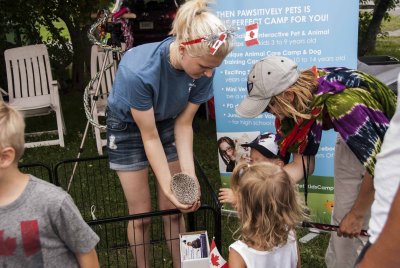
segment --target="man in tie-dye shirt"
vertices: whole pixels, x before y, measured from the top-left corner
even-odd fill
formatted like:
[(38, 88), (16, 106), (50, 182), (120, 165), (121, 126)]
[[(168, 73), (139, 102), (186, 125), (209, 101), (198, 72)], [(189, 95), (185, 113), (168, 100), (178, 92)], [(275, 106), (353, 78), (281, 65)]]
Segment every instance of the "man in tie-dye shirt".
[(361, 229), (367, 227), (370, 207), (374, 197), (373, 178), (376, 156), (379, 151), (390, 120), (394, 113), (396, 105), (396, 96), (391, 90), (374, 77), (358, 71), (345, 68), (329, 68), (319, 69), (315, 67), (299, 72), (296, 63), (286, 57), (270, 56), (261, 60), (254, 65), (248, 77), (248, 95), (236, 109), (238, 115), (248, 118), (255, 117), (264, 112), (269, 112), (276, 116), (277, 141), (279, 145), (281, 154), (293, 153), (293, 161), (284, 167), (296, 182), (304, 177), (304, 169), (309, 169), (310, 173), (314, 170), (315, 156), (319, 147), (323, 130), (333, 129), (339, 133), (335, 147), (334, 192), (335, 203), (331, 223), (340, 226), (338, 233), (332, 234), (326, 255), (326, 263), (328, 267), (352, 267), (359, 253), (367, 239), (358, 237)]

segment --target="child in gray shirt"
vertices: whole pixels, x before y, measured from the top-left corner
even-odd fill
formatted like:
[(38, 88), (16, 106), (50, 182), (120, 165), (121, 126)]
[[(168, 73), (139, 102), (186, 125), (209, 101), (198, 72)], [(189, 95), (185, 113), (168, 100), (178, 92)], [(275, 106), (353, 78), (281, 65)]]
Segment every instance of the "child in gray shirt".
[(21, 173), (18, 168), (18, 161), (24, 152), (24, 120), (18, 112), (0, 101), (0, 267), (99, 267), (98, 260), (95, 247), (99, 240), (98, 236), (85, 222), (69, 194), (56, 186), (30, 175)]

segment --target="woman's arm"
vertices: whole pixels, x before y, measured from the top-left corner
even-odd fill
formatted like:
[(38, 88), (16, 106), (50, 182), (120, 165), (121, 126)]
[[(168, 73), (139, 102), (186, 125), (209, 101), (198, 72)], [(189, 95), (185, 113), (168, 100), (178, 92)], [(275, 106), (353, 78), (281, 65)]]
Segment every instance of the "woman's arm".
[[(293, 153), (293, 161), (288, 164), (284, 166), (284, 169), (296, 183), (297, 183), (304, 178), (303, 162), (301, 154)], [(304, 165), (306, 167), (306, 171), (308, 167), (309, 169), (309, 176), (313, 174), (315, 165), (315, 156), (304, 156)], [(308, 158), (310, 161), (310, 163), (308, 163)]]
[(143, 142), (146, 155), (153, 170), (155, 174), (160, 187), (168, 199), (179, 209), (184, 212), (191, 212), (191, 206), (185, 205), (179, 202), (173, 194), (170, 188), (171, 176), (170, 171), (165, 153), (157, 130), (156, 125), (153, 108), (145, 111), (142, 111), (131, 108), (131, 112), (134, 120), (140, 130)]
[(184, 110), (180, 113), (176, 120), (175, 125), (174, 134), (175, 132), (175, 141), (179, 158), (181, 171), (196, 178), (193, 152), (193, 127), (192, 125), (194, 117), (199, 107), (199, 105), (188, 102), (188, 104)]
[(76, 253), (75, 255), (79, 264), (80, 267), (83, 268), (96, 268), (100, 267), (99, 264), (98, 258), (95, 249), (93, 249), (87, 253)]
[(229, 266), (231, 268), (246, 268), (246, 265), (242, 257), (241, 256), (238, 252), (231, 248), (229, 251), (229, 262), (228, 260)]

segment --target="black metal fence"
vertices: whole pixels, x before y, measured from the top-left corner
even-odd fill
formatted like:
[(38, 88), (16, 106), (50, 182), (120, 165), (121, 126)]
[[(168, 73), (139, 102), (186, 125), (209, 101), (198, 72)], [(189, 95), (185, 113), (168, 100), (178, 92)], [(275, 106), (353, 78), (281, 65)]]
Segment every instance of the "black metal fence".
[[(161, 211), (157, 209), (155, 179), (154, 175), (150, 172), (149, 182), (152, 195), (152, 212), (140, 214), (129, 215), (123, 191), (116, 173), (108, 168), (108, 161), (106, 156), (100, 157), (65, 160), (56, 164), (53, 169), (43, 164), (20, 165), (22, 172), (28, 173), (53, 183), (67, 190), (68, 185), (71, 181), (71, 185), (69, 192), (84, 218), (100, 237), (100, 241), (96, 248), (100, 261), (101, 267), (136, 267), (132, 252), (145, 248), (150, 261), (150, 267), (172, 267), (172, 259), (169, 248), (173, 251), (179, 252), (179, 237), (171, 234), (171, 230), (164, 230), (163, 223), (170, 221), (182, 214), (177, 209)], [(199, 210), (193, 213), (183, 214), (186, 230), (178, 230), (178, 233), (189, 231), (207, 230), (210, 239), (214, 236), (217, 247), (221, 249), (221, 217), (219, 203), (210, 183), (199, 162), (195, 160), (196, 170), (201, 188), (201, 206)], [(150, 221), (149, 240), (144, 239), (143, 244), (130, 244), (127, 238), (127, 232), (128, 222), (133, 221)], [(77, 167), (72, 182), (71, 178), (72, 170), (77, 162)], [(132, 223), (129, 228), (135, 228)]]

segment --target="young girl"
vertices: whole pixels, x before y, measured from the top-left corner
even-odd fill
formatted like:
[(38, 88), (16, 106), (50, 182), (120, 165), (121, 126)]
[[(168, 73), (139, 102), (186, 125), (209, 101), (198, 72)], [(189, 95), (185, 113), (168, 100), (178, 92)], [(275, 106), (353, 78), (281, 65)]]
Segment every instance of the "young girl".
[[(107, 143), (110, 168), (116, 170), (126, 197), (130, 214), (144, 213), (151, 210), (151, 201), (148, 180), (149, 164), (157, 179), (158, 204), (160, 210), (177, 208), (184, 212), (192, 212), (199, 208), (200, 200), (188, 206), (180, 203), (170, 189), (171, 175), (181, 171), (196, 178), (193, 156), (193, 138), (192, 121), (200, 105), (212, 97), (214, 69), (220, 65), (233, 47), (232, 35), (219, 18), (208, 7), (209, 0), (191, 0), (182, 5), (177, 13), (172, 26), (171, 37), (157, 43), (151, 43), (135, 47), (126, 52), (120, 62), (112, 90), (108, 99), (107, 118)], [(146, 220), (137, 220), (128, 224), (128, 236), (138, 267), (149, 267), (149, 232), (150, 222)], [(170, 238), (177, 238), (179, 233), (184, 231), (183, 215), (163, 218), (167, 241), (174, 241), (168, 244), (172, 254), (174, 266), (179, 268), (179, 241)]]
[(302, 220), (304, 216), (296, 186), (285, 171), (277, 165), (263, 162), (250, 165), (244, 163), (236, 165), (231, 178), (231, 186), (235, 195), (237, 200), (236, 205), (240, 222), (240, 226), (238, 231), (241, 239), (230, 245), (229, 258), (229, 264), (230, 268), (277, 267), (281, 268), (290, 267), (300, 267), (300, 259), (294, 230), (296, 225)]

